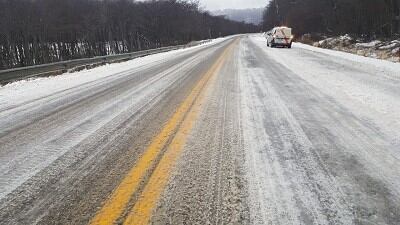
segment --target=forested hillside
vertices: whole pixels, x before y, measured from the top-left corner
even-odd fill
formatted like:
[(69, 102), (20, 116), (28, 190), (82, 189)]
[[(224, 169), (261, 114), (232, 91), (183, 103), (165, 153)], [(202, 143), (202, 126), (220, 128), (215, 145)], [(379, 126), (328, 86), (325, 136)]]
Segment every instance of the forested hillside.
[(258, 25), (262, 22), (263, 8), (251, 8), (249, 9), (228, 9), (213, 11), (212, 14), (215, 15), (225, 15), (228, 19), (236, 21), (242, 21), (253, 24)]
[(175, 0), (163, 0), (140, 2), (128, 0), (0, 0), (0, 69), (40, 64), (78, 58), (122, 53), (170, 45), (183, 44), (195, 40), (212, 38), (239, 33), (252, 32), (257, 30), (254, 25), (231, 21), (222, 17), (212, 16), (207, 12), (200, 11), (197, 3)]
[(271, 0), (265, 10), (263, 17), (263, 27), (266, 31), (276, 25), (287, 25), (293, 27), (297, 34), (311, 33), (316, 32), (333, 35), (346, 34), (352, 34), (360, 36), (367, 36), (372, 37), (376, 36), (383, 37), (390, 37), (399, 33), (400, 0)]

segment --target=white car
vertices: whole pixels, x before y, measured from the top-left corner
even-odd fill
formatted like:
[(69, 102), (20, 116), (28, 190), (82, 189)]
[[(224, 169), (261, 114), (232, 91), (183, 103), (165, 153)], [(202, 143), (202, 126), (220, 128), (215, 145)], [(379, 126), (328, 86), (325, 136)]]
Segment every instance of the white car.
[(266, 33), (267, 45), (273, 48), (279, 46), (291, 48), (293, 39), (292, 30), (291, 28), (285, 27), (276, 27)]

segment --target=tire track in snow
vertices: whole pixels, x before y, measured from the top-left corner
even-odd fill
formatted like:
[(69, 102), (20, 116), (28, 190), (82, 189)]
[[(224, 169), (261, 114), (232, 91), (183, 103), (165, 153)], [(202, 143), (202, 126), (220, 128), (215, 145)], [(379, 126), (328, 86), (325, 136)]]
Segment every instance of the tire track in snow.
[(255, 67), (258, 62), (250, 62), (251, 55), (255, 54), (257, 61), (261, 59), (250, 46), (251, 50), (243, 48), (242, 64), (244, 68), (241, 72), (243, 79), (241, 89), (244, 93), (244, 109), (245, 139), (246, 151), (250, 151), (248, 158), (250, 165), (250, 178), (255, 196), (251, 198), (255, 203), (255, 210), (254, 222), (261, 224), (271, 223), (276, 224), (349, 224), (352, 220), (352, 214), (344, 197), (332, 177), (319, 163), (314, 153), (314, 148), (301, 127), (285, 105), (286, 104), (272, 85), (269, 80), (274, 78), (270, 71)]

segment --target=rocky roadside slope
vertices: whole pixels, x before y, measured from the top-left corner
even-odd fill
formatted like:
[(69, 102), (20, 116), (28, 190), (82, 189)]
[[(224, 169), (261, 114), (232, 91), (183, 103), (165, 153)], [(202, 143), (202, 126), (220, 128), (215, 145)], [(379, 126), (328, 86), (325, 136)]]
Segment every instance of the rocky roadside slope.
[(315, 41), (315, 37), (309, 34), (305, 34), (298, 41), (318, 47), (322, 48), (329, 49), (351, 53), (363, 56), (368, 57), (386, 60), (394, 62), (400, 62), (400, 39), (390, 40), (374, 40), (369, 42), (359, 39), (354, 38), (349, 35), (345, 35), (337, 37), (323, 38), (319, 41)]

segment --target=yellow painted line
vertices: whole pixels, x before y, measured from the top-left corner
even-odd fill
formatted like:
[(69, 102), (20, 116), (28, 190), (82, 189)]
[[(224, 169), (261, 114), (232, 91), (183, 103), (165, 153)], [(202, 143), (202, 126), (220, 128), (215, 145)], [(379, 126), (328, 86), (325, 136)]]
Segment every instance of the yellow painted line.
[(201, 106), (204, 100), (204, 92), (197, 94), (197, 93), (201, 91), (207, 83), (222, 67), (227, 56), (231, 50), (233, 45), (227, 48), (210, 70), (207, 73), (199, 84), (194, 90), (198, 96), (187, 116), (182, 123), (164, 155), (151, 176), (149, 181), (145, 187), (136, 203), (128, 215), (123, 225), (144, 225), (149, 223), (153, 211), (164, 189), (168, 182), (171, 172), (185, 145), (188, 136), (195, 122), (198, 117)]
[[(153, 139), (151, 143), (135, 165), (112, 194), (103, 207), (90, 222), (91, 225), (110, 225), (115, 223), (123, 213), (129, 202), (131, 197), (138, 189), (142, 181), (146, 176), (164, 147), (178, 128), (177, 132), (160, 162), (151, 176), (149, 181), (126, 220), (125, 224), (145, 224), (149, 219), (154, 206), (169, 177), (169, 172), (183, 147), (186, 138), (197, 116), (196, 110), (189, 111), (192, 107), (197, 108), (200, 104), (194, 104), (210, 78), (220, 69), (227, 54), (232, 45), (225, 50), (211, 68), (195, 86), (189, 95), (179, 107), (158, 135)], [(144, 223), (135, 223), (140, 219)]]

